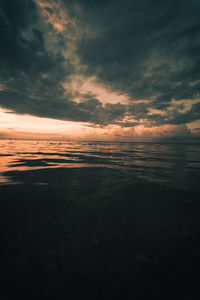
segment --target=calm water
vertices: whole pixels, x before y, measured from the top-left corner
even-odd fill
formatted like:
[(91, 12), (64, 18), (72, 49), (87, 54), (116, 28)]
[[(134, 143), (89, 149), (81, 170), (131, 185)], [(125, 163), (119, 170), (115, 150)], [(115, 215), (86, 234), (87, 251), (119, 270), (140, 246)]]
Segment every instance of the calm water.
[(0, 299), (13, 299), (16, 294), (25, 295), (24, 299), (94, 299), (98, 300), (117, 299), (200, 299), (199, 282), (200, 258), (200, 204), (199, 200), (200, 188), (200, 148), (198, 144), (135, 143), (91, 142), (20, 141), (10, 140), (0, 140), (0, 266), (0, 278), (1, 282)]
[(0, 185), (14, 183), (12, 177), (12, 172), (17, 171), (25, 171), (38, 169), (57, 168), (77, 168), (102, 167), (122, 170), (134, 176), (150, 181), (155, 181), (177, 186), (198, 189), (200, 182), (200, 144), (182, 144), (152, 143), (92, 142), (66, 142), (48, 141), (0, 140)]

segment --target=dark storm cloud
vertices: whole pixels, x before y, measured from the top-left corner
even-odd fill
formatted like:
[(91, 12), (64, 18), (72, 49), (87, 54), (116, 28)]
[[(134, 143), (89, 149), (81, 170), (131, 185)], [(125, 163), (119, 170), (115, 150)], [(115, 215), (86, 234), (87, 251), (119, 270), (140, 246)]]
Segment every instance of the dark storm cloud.
[(199, 103), (193, 104), (191, 108), (188, 111), (184, 112), (179, 112), (179, 110), (178, 109), (174, 109), (168, 112), (167, 114), (163, 115), (157, 114), (159, 113), (149, 115), (148, 118), (148, 120), (152, 126), (156, 126), (168, 124), (177, 125), (185, 124), (190, 123), (194, 121), (200, 120), (200, 101)]
[(122, 127), (126, 128), (130, 127), (134, 127), (138, 125), (140, 125), (140, 123), (136, 122), (115, 122), (116, 125), (120, 125)]
[[(62, 66), (64, 60), (61, 54), (55, 54), (51, 53), (46, 49), (43, 34), (39, 26), (39, 17), (37, 8), (34, 2), (30, 0), (22, 0), (12, 1), (0, 0), (0, 51), (0, 79), (4, 88), (0, 92), (0, 105), (7, 108), (14, 109), (19, 113), (32, 113), (38, 115), (43, 114), (40, 110), (44, 111), (46, 106), (45, 98), (49, 97), (54, 99), (63, 91), (60, 85), (60, 81), (64, 73)], [(48, 118), (48, 107), (46, 115)]]
[(4, 71), (3, 75), (9, 75), (21, 72), (29, 73), (32, 75), (35, 73), (47, 71), (52, 67), (53, 62), (45, 48), (44, 41), (41, 31), (37, 27), (36, 25), (38, 21), (37, 9), (33, 1), (29, 0), (20, 0), (14, 1), (0, 0), (0, 41), (1, 45), (0, 50), (0, 58), (1, 70)]
[[(65, 60), (61, 53), (65, 44), (64, 36), (57, 34), (57, 48), (52, 44), (50, 49), (47, 48), (45, 42), (45, 32), (41, 25), (39, 11), (34, 1), (28, 0), (9, 1), (5, 0), (0, 0), (0, 23), (1, 27), (0, 36), (1, 45), (0, 52), (0, 64), (1, 68), (0, 75), (1, 82), (4, 88), (0, 90), (0, 105), (5, 108), (12, 109), (17, 113), (67, 120), (90, 122), (102, 124), (108, 124), (123, 118), (125, 109), (123, 105), (107, 105), (103, 107), (101, 102), (90, 95), (80, 95), (82, 99), (82, 103), (75, 103), (69, 89), (67, 92), (61, 83), (74, 73), (74, 66), (71, 64), (70, 57)], [(50, 33), (54, 30), (52, 26), (47, 26)]]
[[(95, 124), (105, 125), (113, 123), (126, 127), (137, 125), (142, 118), (149, 126), (167, 124), (183, 124), (200, 119), (199, 103), (193, 105), (189, 111), (183, 113), (183, 107), (173, 104), (171, 99), (179, 101), (199, 98), (200, 84), (200, 2), (195, 0), (166, 0), (162, 1), (152, 0), (101, 0), (62, 0), (63, 8), (67, 9), (69, 15), (75, 18), (77, 28), (66, 27), (71, 36), (76, 31), (76, 39), (67, 35), (67, 32), (56, 32), (52, 24), (44, 25), (38, 8), (34, 0), (18, 0), (14, 1), (0, 0), (0, 106), (14, 110), (18, 113), (68, 120), (88, 122)], [(74, 96), (79, 94), (63, 87), (63, 82), (67, 82), (77, 73), (86, 77), (95, 76), (100, 83), (111, 90), (128, 96), (130, 101), (127, 105), (118, 103), (101, 105), (103, 100), (92, 94), (81, 94), (79, 103), (74, 102)], [(164, 114), (149, 114), (150, 109), (160, 109)], [(80, 60), (81, 69), (74, 65), (74, 56)], [(134, 121), (122, 122), (127, 115)], [(69, 51), (72, 39), (74, 44), (73, 53)], [(47, 7), (48, 13), (53, 15), (52, 7)], [(148, 100), (144, 103), (136, 102), (139, 100)], [(52, 4), (54, 1), (46, 1)], [(69, 52), (68, 57), (64, 54)]]
[(182, 114), (176, 112), (173, 114), (172, 115), (167, 122), (170, 124), (174, 124), (176, 125), (188, 123), (198, 120), (200, 120), (200, 101), (199, 103), (193, 104), (190, 110), (184, 113), (180, 113)]
[(123, 119), (126, 108), (124, 105), (118, 104), (107, 104), (103, 107), (102, 104), (98, 99), (92, 99), (79, 103), (74, 102), (70, 99), (71, 95), (64, 97), (59, 98), (49, 97), (52, 92), (47, 90), (46, 95), (45, 95), (44, 91), (42, 95), (29, 95), (28, 93), (24, 94), (23, 92), (17, 91), (8, 91), (0, 91), (0, 97), (2, 106), (8, 109), (12, 108), (16, 113), (23, 114), (28, 114), (41, 117), (47, 117), (56, 119), (65, 120), (84, 122), (90, 122), (96, 124), (107, 125), (111, 123), (115, 123), (115, 121)]
[(87, 67), (87, 74), (93, 75), (94, 74), (104, 83), (123, 93), (127, 93), (131, 96), (132, 100), (149, 99), (154, 99), (154, 104), (159, 110), (162, 105), (168, 106), (171, 99), (179, 100), (186, 99), (192, 99), (199, 96), (200, 86), (200, 34), (200, 23), (199, 19), (200, 11), (200, 1), (188, 1), (181, 0), (169, 1), (142, 0), (128, 1), (124, 1), (107, 1), (104, 6), (98, 7), (98, 10), (89, 9), (85, 10), (88, 24), (93, 27), (96, 34), (92, 38), (83, 37), (79, 44), (79, 53), (83, 62)]

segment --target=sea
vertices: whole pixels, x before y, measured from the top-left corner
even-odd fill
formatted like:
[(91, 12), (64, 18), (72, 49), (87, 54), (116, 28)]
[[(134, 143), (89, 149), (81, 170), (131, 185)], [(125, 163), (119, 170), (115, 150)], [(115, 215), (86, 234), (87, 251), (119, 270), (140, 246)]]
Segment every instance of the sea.
[[(158, 182), (171, 186), (177, 186), (184, 188), (191, 188), (198, 189), (200, 186), (200, 143), (159, 143), (147, 142), (143, 143), (139, 142), (119, 142), (63, 141), (48, 141), (26, 140), (0, 140), (0, 184), (22, 183), (20, 177), (18, 181), (16, 174), (22, 172), (27, 172), (33, 170), (55, 168), (69, 169), (78, 168), (101, 168), (118, 170), (141, 179)], [(43, 182), (38, 182), (35, 177), (32, 183), (48, 184), (48, 179)]]
[(199, 279), (200, 275), (200, 144), (196, 143), (110, 142), (84, 141), (0, 140), (0, 299), (5, 300), (18, 298), (22, 299), (99, 300), (186, 299), (200, 299)]

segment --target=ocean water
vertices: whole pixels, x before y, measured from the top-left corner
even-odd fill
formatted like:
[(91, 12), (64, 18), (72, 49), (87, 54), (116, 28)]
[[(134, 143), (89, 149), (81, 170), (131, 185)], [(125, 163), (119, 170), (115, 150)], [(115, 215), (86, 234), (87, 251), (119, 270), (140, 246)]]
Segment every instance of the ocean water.
[(81, 142), (40, 141), (10, 140), (0, 140), (0, 184), (17, 183), (16, 171), (28, 171), (41, 169), (58, 168), (106, 168), (120, 170), (132, 176), (150, 181), (159, 182), (168, 185), (198, 189), (200, 186), (200, 144), (164, 143), (149, 143), (119, 142), (89, 142), (85, 141)]
[(199, 280), (200, 272), (200, 144), (96, 142), (27, 141), (21, 140), (0, 140), (0, 287), (0, 300), (14, 299), (17, 295), (23, 299), (49, 299), (72, 300), (77, 299), (102, 300), (181, 299), (200, 299)]

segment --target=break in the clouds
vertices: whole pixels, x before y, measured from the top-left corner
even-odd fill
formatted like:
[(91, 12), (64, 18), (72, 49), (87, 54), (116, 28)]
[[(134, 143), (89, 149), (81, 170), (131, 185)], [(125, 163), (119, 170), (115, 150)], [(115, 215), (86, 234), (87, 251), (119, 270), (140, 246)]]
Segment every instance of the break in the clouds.
[(164, 136), (166, 127), (169, 134), (171, 125), (172, 131), (187, 135), (193, 123), (199, 129), (200, 111), (200, 23), (199, 19), (200, 11), (200, 2), (196, 0), (187, 1), (183, 0), (166, 1), (146, 0), (110, 0), (104, 1), (70, 0), (18, 0), (14, 1), (0, 0), (0, 106), (4, 109), (8, 109), (18, 114), (26, 114), (38, 117), (48, 118), (85, 123), (93, 128), (107, 128), (105, 132), (113, 131), (115, 136), (127, 135), (134, 136), (137, 128), (142, 126), (152, 133), (152, 128), (161, 128)]

